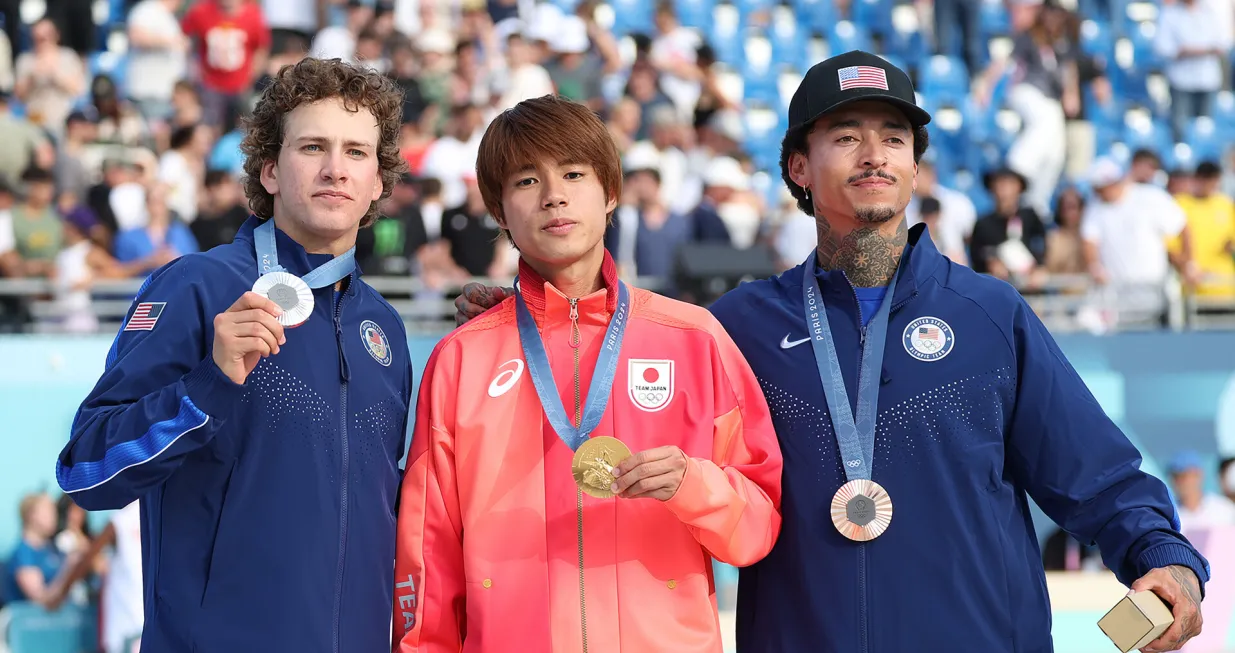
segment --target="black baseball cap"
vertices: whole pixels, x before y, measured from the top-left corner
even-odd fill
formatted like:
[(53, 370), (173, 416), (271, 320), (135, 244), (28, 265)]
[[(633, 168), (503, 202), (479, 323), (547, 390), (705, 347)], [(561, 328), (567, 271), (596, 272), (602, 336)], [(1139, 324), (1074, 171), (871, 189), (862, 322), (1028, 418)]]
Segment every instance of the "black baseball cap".
[(908, 74), (881, 57), (864, 51), (854, 50), (825, 60), (812, 66), (804, 76), (789, 105), (788, 117), (790, 128), (808, 124), (820, 117), (850, 103), (866, 100), (886, 101), (903, 111), (914, 128), (928, 124), (931, 120), (930, 114), (917, 105), (915, 92)]

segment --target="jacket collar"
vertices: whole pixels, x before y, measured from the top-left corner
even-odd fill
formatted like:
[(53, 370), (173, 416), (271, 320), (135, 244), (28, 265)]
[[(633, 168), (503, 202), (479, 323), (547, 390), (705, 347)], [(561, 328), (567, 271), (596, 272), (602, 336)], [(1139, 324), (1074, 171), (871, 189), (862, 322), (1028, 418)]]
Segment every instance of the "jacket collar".
[[(334, 258), (328, 254), (310, 254), (296, 241), (276, 227), (276, 247), (280, 266), (292, 274), (302, 277)], [(256, 251), (254, 245), (254, 230), (266, 220), (251, 214), (239, 230), (234, 240), (238, 243), (243, 242), (254, 257), (256, 271), (260, 274), (256, 267)], [(358, 260), (352, 274), (357, 277), (362, 275)], [(354, 294), (355, 284), (348, 283), (347, 294)]]
[[(906, 249), (897, 270), (897, 283), (892, 302), (893, 307), (900, 304), (915, 294), (920, 281), (929, 278), (943, 257), (931, 240), (925, 224), (920, 223), (909, 228)], [(819, 282), (821, 292), (828, 294), (838, 293), (851, 298), (855, 295), (852, 286), (843, 271), (824, 271), (818, 265), (816, 252), (812, 251), (803, 265), (811, 266)], [(800, 265), (794, 282), (800, 282), (802, 273)]]
[[(518, 269), (518, 288), (530, 312), (540, 327), (547, 320), (553, 322), (570, 320), (570, 299), (558, 289), (546, 281), (520, 257)], [(618, 276), (616, 264), (606, 248), (601, 269), (603, 288), (576, 301), (580, 322), (607, 324), (609, 317), (615, 312), (618, 298)]]

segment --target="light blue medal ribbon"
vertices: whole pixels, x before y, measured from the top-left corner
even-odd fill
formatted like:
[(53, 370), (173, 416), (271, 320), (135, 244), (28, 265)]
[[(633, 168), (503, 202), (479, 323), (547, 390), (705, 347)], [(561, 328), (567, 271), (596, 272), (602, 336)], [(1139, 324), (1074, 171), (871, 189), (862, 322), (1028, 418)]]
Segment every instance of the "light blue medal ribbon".
[[(350, 274), (354, 268), (355, 246), (315, 269), (300, 279), (310, 288), (315, 289), (331, 286)], [(286, 271), (279, 263), (278, 259), (276, 235), (273, 218), (266, 220), (255, 229), (254, 236), (256, 254), (262, 275)]]
[(619, 280), (617, 306), (608, 326), (587, 396), (580, 426), (574, 426), (566, 413), (557, 390), (548, 358), (536, 324), (520, 292), (516, 290), (516, 310), (518, 330), (527, 367), (545, 414), (559, 438), (574, 452), (584, 444), (603, 417), (615, 378), (623, 338), (628, 316), (629, 298), (626, 285)]
[[(891, 519), (891, 502), (884, 489), (872, 481), (873, 456), (880, 381), (890, 309), (898, 275), (894, 273), (878, 310), (866, 328), (861, 362), (855, 420), (853, 415), (821, 292), (814, 271), (814, 261), (804, 266), (802, 282), (806, 323), (847, 481), (833, 500), (833, 519), (838, 529), (850, 539), (867, 540), (880, 535)], [(879, 512), (886, 506), (886, 520)]]

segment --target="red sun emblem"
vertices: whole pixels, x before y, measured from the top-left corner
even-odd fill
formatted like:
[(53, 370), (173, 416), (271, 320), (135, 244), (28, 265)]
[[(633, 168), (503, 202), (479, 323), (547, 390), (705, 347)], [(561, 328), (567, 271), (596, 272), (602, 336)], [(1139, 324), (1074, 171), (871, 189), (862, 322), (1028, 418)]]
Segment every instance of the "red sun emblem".
[(660, 376), (658, 371), (654, 368), (649, 367), (645, 369), (642, 375), (644, 381), (649, 384), (657, 382)]

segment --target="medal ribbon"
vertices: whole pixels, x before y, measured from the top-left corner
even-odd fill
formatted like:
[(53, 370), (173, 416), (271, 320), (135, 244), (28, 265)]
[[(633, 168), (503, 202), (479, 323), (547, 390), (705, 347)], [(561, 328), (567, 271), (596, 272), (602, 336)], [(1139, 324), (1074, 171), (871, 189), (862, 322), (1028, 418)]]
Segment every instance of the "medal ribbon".
[(847, 480), (870, 480), (873, 466), (873, 455), (879, 388), (890, 308), (895, 289), (897, 274), (893, 275), (880, 307), (866, 328), (859, 377), (856, 421), (853, 415), (821, 292), (814, 271), (814, 261), (804, 266), (803, 290), (806, 323), (835, 434), (840, 451)]
[(619, 280), (617, 306), (608, 326), (587, 396), (581, 424), (576, 428), (567, 415), (556, 387), (548, 357), (535, 322), (523, 299), (521, 292), (516, 291), (516, 309), (518, 330), (528, 370), (547, 418), (558, 436), (572, 451), (577, 450), (589, 437), (600, 421), (605, 411), (615, 378), (621, 346), (628, 317), (629, 299), (626, 285)]
[[(355, 266), (354, 260), (355, 246), (346, 252), (332, 259), (305, 275), (302, 279), (311, 289), (315, 289), (333, 285), (351, 273)], [(269, 218), (254, 230), (255, 248), (261, 275), (286, 270), (278, 262), (276, 234), (273, 218)]]

